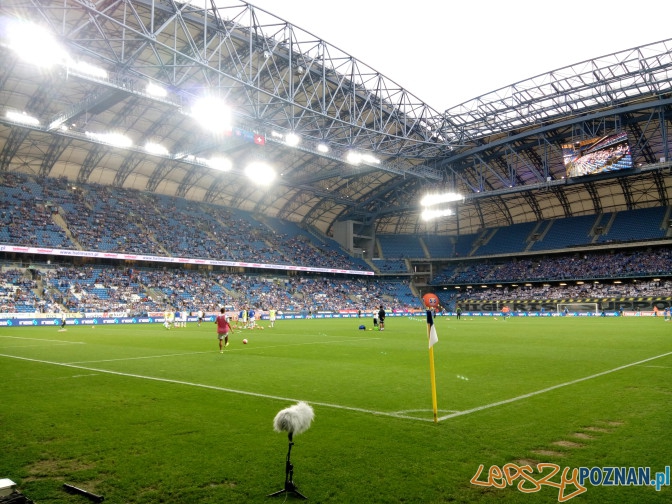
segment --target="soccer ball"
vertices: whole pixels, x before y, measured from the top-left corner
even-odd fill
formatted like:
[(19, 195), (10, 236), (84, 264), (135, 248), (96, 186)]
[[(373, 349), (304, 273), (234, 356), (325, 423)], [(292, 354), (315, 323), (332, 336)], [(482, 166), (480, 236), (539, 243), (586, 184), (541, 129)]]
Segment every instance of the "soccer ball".
[(247, 344), (248, 342), (248, 340), (246, 339), (244, 339), (242, 340), (243, 344)]

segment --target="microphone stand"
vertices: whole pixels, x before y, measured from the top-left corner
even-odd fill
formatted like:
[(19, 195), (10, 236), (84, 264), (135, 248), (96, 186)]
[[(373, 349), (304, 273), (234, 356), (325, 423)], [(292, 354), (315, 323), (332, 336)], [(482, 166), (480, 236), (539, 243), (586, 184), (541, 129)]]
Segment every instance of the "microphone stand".
[(294, 443), (292, 442), (293, 433), (289, 431), (288, 436), (289, 441), (288, 446), (288, 450), (286, 460), (286, 470), (284, 488), (268, 495), (268, 497), (274, 497), (285, 493), (290, 494), (290, 493), (301, 499), (307, 499), (307, 497), (300, 493), (293, 481), (293, 465), (290, 460), (291, 449)]

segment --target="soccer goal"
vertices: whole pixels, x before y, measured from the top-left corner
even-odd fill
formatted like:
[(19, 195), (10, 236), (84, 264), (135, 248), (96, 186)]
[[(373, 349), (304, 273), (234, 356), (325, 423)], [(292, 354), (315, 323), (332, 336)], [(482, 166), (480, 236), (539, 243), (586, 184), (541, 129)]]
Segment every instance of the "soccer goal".
[(569, 313), (589, 313), (597, 315), (599, 314), (599, 303), (559, 303), (556, 305), (557, 309), (557, 313), (561, 315), (565, 313), (565, 309)]

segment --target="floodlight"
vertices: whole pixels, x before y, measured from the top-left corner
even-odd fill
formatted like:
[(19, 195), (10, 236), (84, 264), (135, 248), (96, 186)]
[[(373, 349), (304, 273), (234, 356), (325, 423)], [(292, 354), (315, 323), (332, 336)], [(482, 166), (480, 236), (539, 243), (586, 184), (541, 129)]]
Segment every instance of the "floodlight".
[(41, 67), (49, 68), (57, 64), (62, 64), (67, 61), (68, 57), (67, 53), (63, 47), (59, 44), (48, 29), (34, 23), (15, 21), (8, 26), (9, 45), (23, 60)]
[(152, 96), (163, 98), (167, 96), (168, 92), (162, 87), (149, 81), (145, 89), (146, 93)]
[(14, 122), (23, 124), (31, 126), (39, 126), (40, 124), (38, 119), (28, 115), (24, 112), (22, 113), (14, 111), (6, 111), (6, 118)]
[(443, 210), (425, 210), (421, 213), (422, 219), (426, 221), (441, 217), (453, 215), (453, 212), (449, 209), (445, 209)]
[(276, 178), (276, 174), (273, 168), (265, 162), (251, 162), (245, 169), (246, 176), (259, 185), (268, 185)]
[(360, 154), (354, 151), (349, 151), (346, 157), (346, 161), (352, 164), (358, 165), (362, 160), (362, 158)]
[(329, 152), (329, 148), (326, 144), (320, 143), (319, 145), (318, 143), (317, 150), (320, 152), (325, 153)]
[(368, 163), (373, 164), (380, 164), (380, 160), (374, 156), (370, 154), (362, 154), (361, 156), (361, 160)]
[(290, 133), (285, 136), (285, 143), (290, 146), (295, 146), (299, 144), (301, 140), (299, 136), (294, 133)]
[(346, 157), (346, 161), (352, 164), (357, 165), (361, 163), (376, 164), (380, 164), (380, 160), (374, 156), (370, 154), (366, 153), (361, 153), (354, 151), (349, 151)]
[(99, 67), (80, 61), (68, 61), (68, 69), (73, 70), (78, 73), (89, 76), (101, 79), (107, 79), (108, 75), (107, 71)]
[(169, 155), (169, 150), (160, 144), (152, 142), (147, 142), (144, 147), (144, 148), (148, 153), (152, 154), (165, 156)]
[(118, 147), (125, 148), (131, 147), (133, 144), (132, 140), (128, 137), (122, 134), (118, 133), (105, 133), (101, 134), (97, 133), (86, 132), (87, 136), (97, 141), (108, 144)]
[(203, 97), (196, 102), (192, 107), (191, 114), (204, 128), (214, 133), (222, 133), (231, 130), (231, 113), (227, 105), (219, 99), (212, 97)]
[(110, 133), (102, 136), (102, 140), (114, 146), (121, 147), (131, 147), (133, 143), (131, 139), (123, 134), (117, 133)]
[(463, 196), (457, 193), (449, 192), (441, 194), (429, 194), (424, 197), (420, 202), (422, 206), (430, 206), (438, 204), (445, 203), (460, 201), (464, 200)]
[(214, 169), (219, 171), (226, 172), (231, 170), (233, 165), (230, 159), (222, 157), (214, 157), (209, 159), (207, 163), (210, 168)]

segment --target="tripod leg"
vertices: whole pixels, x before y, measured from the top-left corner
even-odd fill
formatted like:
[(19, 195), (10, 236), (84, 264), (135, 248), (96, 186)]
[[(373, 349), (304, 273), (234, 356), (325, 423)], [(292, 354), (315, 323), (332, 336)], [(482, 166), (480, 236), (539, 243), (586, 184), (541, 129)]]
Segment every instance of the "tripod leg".
[(293, 482), (293, 465), (290, 460), (291, 450), (293, 444), (291, 435), (290, 433), (289, 440), (289, 444), (288, 451), (286, 459), (286, 464), (285, 479), (284, 488), (271, 494), (267, 495), (267, 497), (272, 497), (280, 495), (286, 493), (290, 493), (301, 499), (307, 499), (307, 497), (300, 493)]
[(280, 495), (286, 492), (286, 490), (284, 489), (277, 491), (273, 493), (267, 495), (267, 497), (272, 497)]

